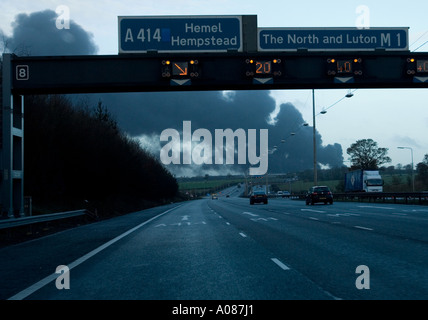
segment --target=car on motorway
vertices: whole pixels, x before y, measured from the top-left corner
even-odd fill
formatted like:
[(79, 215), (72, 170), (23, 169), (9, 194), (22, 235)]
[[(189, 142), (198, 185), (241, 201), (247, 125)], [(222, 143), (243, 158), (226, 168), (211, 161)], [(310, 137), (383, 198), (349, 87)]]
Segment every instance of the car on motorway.
[(283, 191), (282, 197), (285, 198), (286, 197), (290, 197), (291, 195), (292, 194), (288, 191)]
[(306, 195), (306, 205), (312, 204), (313, 205), (316, 203), (322, 202), (325, 204), (330, 203), (328, 204), (333, 204), (333, 195), (329, 187), (325, 186), (314, 186), (309, 189), (309, 190)]
[(261, 190), (257, 190), (253, 192), (250, 197), (250, 204), (252, 205), (255, 203), (261, 203), (268, 204), (268, 196), (265, 191)]
[(215, 194), (212, 194), (212, 200), (218, 200), (218, 198), (217, 194), (213, 193)]
[(283, 198), (288, 197), (292, 194), (288, 191), (278, 191), (277, 193), (277, 197), (281, 197)]

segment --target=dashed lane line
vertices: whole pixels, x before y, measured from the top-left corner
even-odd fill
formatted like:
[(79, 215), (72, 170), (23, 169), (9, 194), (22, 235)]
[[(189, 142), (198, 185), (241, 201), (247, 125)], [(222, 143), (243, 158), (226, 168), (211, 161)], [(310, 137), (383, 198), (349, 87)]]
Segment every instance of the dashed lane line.
[(326, 211), (317, 210), (309, 209), (301, 209), (301, 211), (311, 212), (322, 213), (326, 213)]
[(279, 260), (280, 259), (275, 258), (271, 258), (272, 261), (276, 264), (282, 269), (286, 271), (291, 269), (290, 268)]
[(365, 227), (359, 226), (353, 226), (356, 228), (364, 230), (373, 231), (373, 229)]

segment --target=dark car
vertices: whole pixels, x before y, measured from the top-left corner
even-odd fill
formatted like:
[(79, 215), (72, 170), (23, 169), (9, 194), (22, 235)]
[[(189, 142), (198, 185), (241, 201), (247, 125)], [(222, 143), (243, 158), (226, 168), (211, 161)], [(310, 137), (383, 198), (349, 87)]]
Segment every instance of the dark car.
[(326, 205), (328, 203), (333, 204), (333, 195), (328, 186), (312, 186), (306, 195), (306, 205), (312, 204), (313, 205), (318, 202), (322, 202)]
[(250, 204), (252, 205), (255, 203), (262, 203), (267, 204), (268, 202), (268, 197), (266, 193), (267, 192), (261, 191), (255, 191), (251, 194), (250, 199)]

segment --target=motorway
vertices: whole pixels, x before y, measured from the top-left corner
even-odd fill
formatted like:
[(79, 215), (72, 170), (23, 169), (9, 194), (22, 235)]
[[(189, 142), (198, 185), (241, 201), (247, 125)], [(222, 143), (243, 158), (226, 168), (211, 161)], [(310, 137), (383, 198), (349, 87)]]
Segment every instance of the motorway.
[[(336, 202), (332, 205), (306, 206), (304, 202), (285, 198), (269, 199), (269, 204), (249, 205), (249, 199), (238, 197), (241, 188), (233, 187), (222, 192), (218, 200), (208, 198), (154, 208), (78, 227), (35, 240), (0, 249), (0, 299), (67, 300), (71, 299), (179, 300), (367, 300), (387, 299), (391, 300), (428, 299), (428, 206)], [(54, 271), (60, 264), (69, 267), (68, 278)], [(66, 284), (68, 279), (69, 288), (57, 289), (57, 283)], [(356, 271), (359, 266), (364, 266), (362, 271)]]

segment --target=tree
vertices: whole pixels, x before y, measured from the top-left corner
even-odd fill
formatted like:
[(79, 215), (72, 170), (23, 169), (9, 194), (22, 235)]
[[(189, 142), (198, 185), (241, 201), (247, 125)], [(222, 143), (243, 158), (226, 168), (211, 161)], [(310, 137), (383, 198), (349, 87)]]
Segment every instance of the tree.
[(152, 155), (142, 148), (138, 139), (130, 137), (118, 129), (116, 123), (107, 110), (100, 102), (95, 110), (88, 110), (74, 105), (67, 97), (60, 95), (45, 96), (41, 95), (31, 96), (25, 96), (26, 114), (25, 141), (26, 139), (25, 167), (26, 177), (25, 194), (32, 196), (34, 206), (44, 211), (66, 211), (80, 209), (86, 200), (90, 202), (91, 208), (96, 208), (100, 217), (136, 211), (174, 199), (178, 191), (177, 181), (163, 165)]
[(93, 114), (94, 118), (105, 124), (112, 129), (117, 133), (119, 132), (117, 121), (116, 121), (108, 110), (107, 107), (103, 106), (102, 102), (100, 99), (97, 105), (93, 111)]
[(387, 156), (388, 148), (380, 148), (377, 143), (371, 139), (363, 139), (357, 141), (350, 146), (347, 150), (347, 154), (350, 155), (350, 159), (353, 167), (365, 170), (374, 170), (379, 169), (379, 166), (385, 163), (391, 162), (391, 157)]

